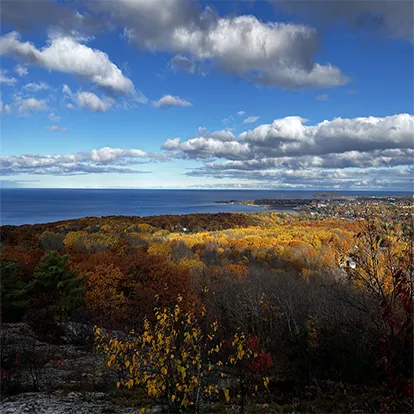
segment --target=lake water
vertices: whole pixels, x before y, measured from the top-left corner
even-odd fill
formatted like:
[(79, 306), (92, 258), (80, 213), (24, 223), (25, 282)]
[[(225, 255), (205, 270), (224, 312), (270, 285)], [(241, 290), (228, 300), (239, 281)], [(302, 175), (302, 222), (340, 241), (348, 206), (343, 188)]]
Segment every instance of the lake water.
[[(295, 198), (310, 199), (316, 191), (233, 190), (168, 190), (120, 189), (1, 189), (0, 214), (1, 225), (8, 224), (14, 225), (42, 223), (88, 216), (106, 216), (110, 215), (141, 216), (175, 214), (264, 211), (263, 207), (242, 205), (224, 204), (217, 204), (216, 201), (225, 200), (246, 200), (268, 198), (275, 198), (282, 199)], [(363, 195), (386, 195), (395, 196), (412, 194), (405, 192), (386, 192), (364, 191), (356, 194)], [(357, 192), (338, 192), (340, 194), (351, 195)], [(293, 210), (281, 209), (278, 211), (293, 212)]]

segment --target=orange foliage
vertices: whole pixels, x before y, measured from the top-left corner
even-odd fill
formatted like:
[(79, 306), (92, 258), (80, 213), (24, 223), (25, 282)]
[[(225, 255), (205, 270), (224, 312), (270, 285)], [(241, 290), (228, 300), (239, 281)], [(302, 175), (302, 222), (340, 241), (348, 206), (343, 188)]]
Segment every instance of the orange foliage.
[(85, 292), (86, 308), (92, 315), (95, 323), (99, 324), (100, 326), (115, 327), (121, 326), (125, 311), (126, 299), (122, 291), (121, 287), (124, 280), (124, 276), (120, 270), (112, 264), (106, 265), (97, 265), (93, 271), (88, 271), (85, 283)]
[(2, 256), (4, 259), (13, 260), (17, 262), (20, 266), (20, 270), (23, 277), (27, 280), (31, 279), (34, 271), (44, 253), (41, 249), (36, 249), (29, 251), (19, 246), (3, 246), (2, 249)]

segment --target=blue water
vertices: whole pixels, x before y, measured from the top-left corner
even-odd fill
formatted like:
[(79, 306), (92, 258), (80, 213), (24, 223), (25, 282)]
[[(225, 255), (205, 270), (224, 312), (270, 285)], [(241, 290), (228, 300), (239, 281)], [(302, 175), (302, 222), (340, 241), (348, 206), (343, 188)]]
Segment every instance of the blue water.
[[(256, 206), (221, 204), (214, 203), (220, 200), (246, 200), (266, 198), (278, 198), (282, 199), (291, 198), (311, 198), (315, 191), (233, 190), (170, 190), (116, 189), (1, 189), (0, 193), (1, 199), (0, 223), (13, 225), (43, 223), (88, 216), (106, 216), (110, 215), (139, 216), (200, 213), (264, 211), (262, 207)], [(405, 192), (390, 192), (360, 191), (358, 195), (388, 195), (392, 196), (413, 194)], [(356, 192), (340, 192), (340, 194), (351, 195)], [(287, 212), (294, 212), (291, 210), (279, 210)]]

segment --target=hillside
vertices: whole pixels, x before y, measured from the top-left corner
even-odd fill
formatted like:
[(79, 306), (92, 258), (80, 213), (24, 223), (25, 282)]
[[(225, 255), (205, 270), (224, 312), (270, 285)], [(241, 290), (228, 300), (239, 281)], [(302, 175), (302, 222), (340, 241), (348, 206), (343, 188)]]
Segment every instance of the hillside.
[(180, 410), (210, 412), (410, 412), (412, 392), (412, 336), (413, 228), (411, 215), (397, 216), (391, 208), (356, 213), (357, 220), (333, 217), (320, 218), (305, 214), (291, 215), (273, 212), (241, 214), (231, 213), (176, 216), (86, 218), (29, 226), (5, 226), (1, 227), (2, 396), (17, 404), (34, 395), (52, 394), (64, 407), (71, 393), (82, 393), (93, 404), (83, 412), (124, 412), (126, 406), (139, 410)]

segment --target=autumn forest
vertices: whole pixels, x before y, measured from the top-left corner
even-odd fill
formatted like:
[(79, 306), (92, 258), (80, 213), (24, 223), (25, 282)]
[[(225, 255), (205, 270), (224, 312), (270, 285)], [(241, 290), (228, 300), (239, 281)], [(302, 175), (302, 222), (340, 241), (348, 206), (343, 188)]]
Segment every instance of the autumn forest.
[[(135, 412), (153, 412), (155, 406), (166, 412), (382, 412), (411, 412), (413, 389), (412, 373), (413, 353), (413, 217), (391, 207), (378, 209), (373, 207), (358, 212), (355, 220), (337, 217), (314, 217), (306, 213), (293, 215), (274, 212), (202, 214), (178, 216), (84, 218), (45, 224), (1, 227), (1, 245), (2, 395), (8, 397), (25, 391), (104, 392), (115, 406), (132, 407)], [(74, 356), (67, 356), (68, 348), (93, 360), (75, 379), (68, 374), (77, 363)], [(15, 333), (16, 327), (27, 330), (40, 346), (27, 344)], [(60, 382), (50, 377), (52, 367), (63, 378)]]

